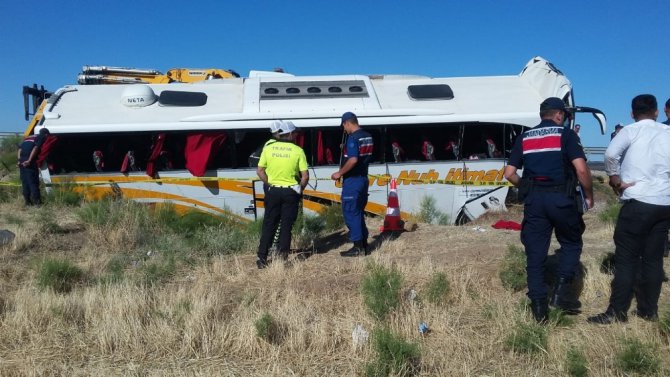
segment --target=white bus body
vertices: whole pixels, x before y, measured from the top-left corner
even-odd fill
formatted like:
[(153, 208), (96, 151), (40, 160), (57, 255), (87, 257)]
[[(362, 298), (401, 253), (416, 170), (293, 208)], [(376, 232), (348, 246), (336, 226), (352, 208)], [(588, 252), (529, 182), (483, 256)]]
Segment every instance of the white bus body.
[[(536, 56), (517, 76), (434, 78), (419, 76), (372, 76), (356, 75), (300, 77), (286, 74), (254, 72), (247, 78), (234, 78), (186, 84), (80, 85), (61, 88), (47, 101), (40, 123), (30, 133), (46, 127), (57, 140), (41, 167), (42, 180), (50, 186), (73, 183), (93, 196), (112, 194), (147, 203), (170, 202), (180, 208), (189, 208), (251, 220), (263, 214), (262, 187), (248, 156), (271, 137), (267, 128), (273, 119), (291, 120), (301, 131), (301, 144), (307, 153), (311, 178), (302, 203), (305, 209), (317, 212), (326, 206), (340, 201), (340, 189), (329, 177), (339, 167), (341, 138), (340, 115), (348, 110), (356, 113), (363, 128), (372, 133), (375, 143), (375, 155), (370, 167), (370, 199), (365, 211), (382, 216), (385, 212), (390, 176), (398, 180), (398, 193), (403, 217), (417, 212), (423, 199), (428, 196), (434, 198), (437, 209), (448, 215), (451, 223), (463, 223), (489, 211), (503, 211), (510, 186), (501, 174), (514, 139), (522, 130), (539, 124), (539, 105), (546, 97), (559, 97), (576, 110), (594, 113), (604, 128), (604, 117), (598, 110), (575, 107), (570, 81), (548, 61)], [(185, 166), (199, 151), (183, 146), (193, 134), (223, 135), (222, 150), (208, 159), (205, 174), (193, 175)], [(164, 146), (165, 160), (153, 176), (148, 176), (143, 165), (152, 153), (151, 146), (160, 133), (164, 139)], [(136, 154), (140, 171), (120, 171), (121, 162), (129, 149)], [(94, 152), (104, 159), (104, 167), (92, 161)], [(433, 149), (432, 155), (425, 153), (427, 144)]]

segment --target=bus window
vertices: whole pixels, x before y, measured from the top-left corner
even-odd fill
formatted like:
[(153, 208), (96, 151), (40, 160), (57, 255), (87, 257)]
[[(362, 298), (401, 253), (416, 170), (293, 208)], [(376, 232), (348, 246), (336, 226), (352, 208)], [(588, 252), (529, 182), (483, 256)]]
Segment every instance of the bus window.
[(505, 127), (505, 132), (504, 145), (502, 146), (502, 150), (505, 158), (509, 158), (512, 149), (517, 138), (523, 131), (523, 126), (507, 124)]
[(316, 147), (312, 154), (308, 154), (315, 156), (311, 160), (314, 165), (339, 165), (341, 158), (341, 144), (344, 140), (342, 130), (341, 128), (330, 128), (328, 129), (321, 129), (316, 131)]
[(75, 134), (73, 135), (59, 135), (59, 141), (50, 154), (49, 159), (53, 167), (54, 174), (61, 174), (77, 172), (83, 173), (119, 171), (128, 151), (132, 151), (138, 166), (143, 169), (146, 163), (151, 142), (151, 137), (147, 134), (126, 135), (122, 134), (93, 134), (83, 135)]
[(370, 163), (384, 163), (384, 150), (382, 142), (382, 134), (383, 130), (381, 128), (373, 127), (364, 127), (363, 129), (367, 132), (372, 136), (374, 145), (373, 150), (373, 154)]
[[(273, 137), (267, 129), (261, 130), (253, 130), (235, 131), (235, 141), (234, 146), (236, 161), (235, 168), (245, 168), (254, 167), (250, 159), (251, 156), (257, 153), (260, 158), (260, 152), (267, 141)], [(256, 166), (258, 161), (256, 160)]]
[(462, 153), (463, 159), (479, 159), (504, 158), (504, 153), (503, 147), (505, 144), (505, 129), (504, 125), (496, 124), (465, 124), (464, 127), (462, 149)]
[(386, 145), (384, 146), (386, 153), (386, 161), (391, 162), (410, 162), (425, 161), (454, 160), (459, 159), (460, 154), (459, 131), (459, 125), (440, 124), (438, 125), (412, 125), (401, 127), (389, 127), (386, 131)]

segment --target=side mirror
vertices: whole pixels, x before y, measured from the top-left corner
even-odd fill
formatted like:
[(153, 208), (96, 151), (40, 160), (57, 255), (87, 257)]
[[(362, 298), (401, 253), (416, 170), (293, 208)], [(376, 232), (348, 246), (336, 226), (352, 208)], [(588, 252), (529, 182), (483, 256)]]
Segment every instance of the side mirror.
[(567, 109), (571, 112), (576, 113), (591, 113), (596, 120), (598, 121), (600, 129), (602, 135), (605, 135), (606, 129), (606, 117), (604, 113), (600, 110), (590, 107), (577, 106)]

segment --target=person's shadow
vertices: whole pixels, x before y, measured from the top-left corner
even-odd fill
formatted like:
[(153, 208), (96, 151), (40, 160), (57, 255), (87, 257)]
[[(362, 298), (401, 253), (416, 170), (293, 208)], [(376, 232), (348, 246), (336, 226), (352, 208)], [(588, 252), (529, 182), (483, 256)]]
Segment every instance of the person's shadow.
[[(559, 259), (560, 249), (557, 249), (554, 253), (548, 256), (545, 265), (545, 282), (548, 284), (551, 298), (555, 285), (558, 279), (557, 272), (559, 264)], [(571, 284), (569, 292), (571, 296), (570, 299), (579, 300), (584, 286), (584, 278), (588, 271), (581, 261), (580, 261), (576, 272)]]
[[(292, 252), (297, 254), (295, 258), (301, 261), (307, 259), (313, 255), (318, 254), (324, 254), (336, 249), (337, 249), (350, 242), (348, 238), (348, 232), (345, 230), (340, 230), (318, 239), (314, 240), (314, 244), (309, 249), (303, 250), (294, 250)], [(382, 243), (399, 238), (401, 233), (402, 232), (383, 232), (370, 238), (373, 240), (368, 244), (368, 251), (371, 253), (380, 248)]]

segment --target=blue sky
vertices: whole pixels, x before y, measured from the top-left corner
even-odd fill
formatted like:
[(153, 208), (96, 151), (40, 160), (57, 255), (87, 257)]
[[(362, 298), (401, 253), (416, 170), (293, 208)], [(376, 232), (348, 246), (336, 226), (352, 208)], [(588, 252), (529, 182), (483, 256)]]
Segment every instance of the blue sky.
[[(361, 73), (365, 74), (421, 74), (436, 77), (518, 74), (531, 57), (539, 55), (554, 63), (573, 83), (577, 104), (602, 109), (608, 117), (608, 134), (617, 122), (630, 123), (630, 101), (636, 94), (649, 93), (656, 95), (661, 106), (670, 95), (670, 51), (667, 46), (670, 35), (670, 0), (561, 1), (539, 2), (494, 0), (392, 1), (262, 1), (258, 0), (230, 1), (31, 1), (0, 0), (0, 70), (5, 76), (0, 82), (0, 131), (22, 131), (27, 123), (23, 118), (22, 85), (38, 83), (50, 90), (74, 83), (83, 65), (103, 65), (158, 69), (163, 72), (176, 67), (233, 69), (245, 77), (251, 69), (268, 70), (278, 66), (296, 75)], [(577, 121), (582, 124), (582, 138), (584, 146), (606, 146), (610, 135), (601, 136), (591, 115), (579, 115)]]

